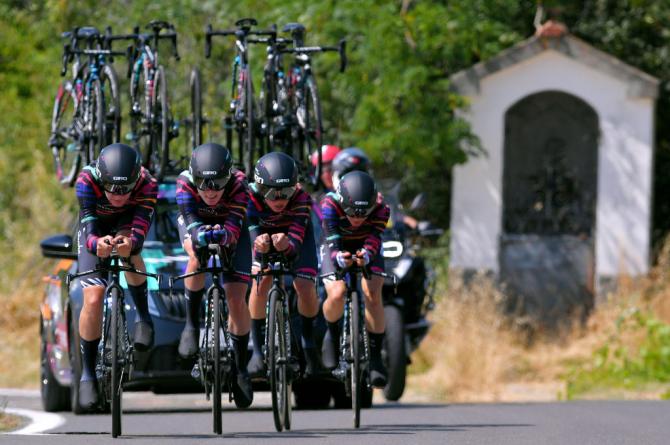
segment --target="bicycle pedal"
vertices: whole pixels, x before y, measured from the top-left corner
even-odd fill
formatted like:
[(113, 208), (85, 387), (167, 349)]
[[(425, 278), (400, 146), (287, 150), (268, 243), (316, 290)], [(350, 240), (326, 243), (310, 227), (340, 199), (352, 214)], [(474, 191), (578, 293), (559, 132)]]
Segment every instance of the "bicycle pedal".
[(339, 366), (332, 371), (332, 375), (336, 378), (341, 381), (345, 381), (346, 380), (347, 372), (346, 366), (344, 366), (341, 362), (340, 366)]
[(196, 363), (193, 367), (190, 374), (194, 379), (198, 380), (200, 379), (202, 374), (200, 369), (199, 364)]

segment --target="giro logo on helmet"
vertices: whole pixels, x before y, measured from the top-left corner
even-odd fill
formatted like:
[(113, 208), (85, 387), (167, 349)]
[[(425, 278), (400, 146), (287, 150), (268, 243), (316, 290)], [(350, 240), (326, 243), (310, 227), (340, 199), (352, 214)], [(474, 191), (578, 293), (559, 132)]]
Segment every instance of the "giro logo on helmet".
[(112, 179), (115, 181), (127, 181), (128, 179), (128, 177), (116, 176), (115, 175)]
[(210, 170), (206, 170), (201, 173), (204, 175), (217, 175), (217, 173), (219, 172)]
[(354, 205), (361, 206), (366, 206), (370, 203), (367, 201), (354, 201)]
[(286, 183), (290, 182), (290, 178), (283, 178), (279, 179), (276, 179), (275, 183)]

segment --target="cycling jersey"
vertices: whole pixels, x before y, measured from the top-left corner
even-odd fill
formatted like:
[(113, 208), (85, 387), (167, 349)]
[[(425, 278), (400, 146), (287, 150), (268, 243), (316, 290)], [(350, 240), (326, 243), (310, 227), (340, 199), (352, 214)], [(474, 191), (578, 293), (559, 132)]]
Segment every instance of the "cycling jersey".
[(361, 248), (365, 248), (373, 258), (377, 256), (381, 248), (381, 236), (388, 220), (390, 211), (388, 206), (384, 203), (382, 194), (378, 193), (376, 206), (370, 214), (359, 227), (354, 228), (351, 224), (337, 200), (335, 193), (328, 193), (321, 202), (323, 221), (324, 242), (328, 248), (332, 261), (339, 251), (348, 251), (354, 253)]
[(141, 168), (140, 176), (126, 203), (120, 207), (112, 206), (106, 196), (97, 168), (94, 163), (81, 170), (76, 182), (76, 194), (80, 207), (80, 228), (86, 235), (82, 243), (90, 253), (97, 253), (97, 242), (99, 238), (111, 233), (103, 233), (105, 229), (117, 226), (120, 220), (130, 221), (123, 225), (130, 229), (130, 236), (132, 244), (131, 254), (136, 255), (141, 251), (145, 238), (151, 224), (157, 199), (158, 186), (157, 182), (145, 168)]
[(278, 213), (271, 210), (262, 197), (256, 193), (253, 184), (250, 189), (250, 198), (247, 213), (249, 220), (249, 229), (252, 242), (262, 233), (286, 233), (289, 239), (289, 247), (286, 253), (287, 257), (293, 257), (299, 253), (309, 226), (310, 216), (311, 196), (299, 187), (289, 201), (285, 209)]
[(246, 215), (246, 211), (249, 199), (245, 175), (240, 171), (234, 170), (230, 179), (223, 190), (223, 194), (218, 202), (212, 206), (207, 205), (199, 194), (190, 172), (186, 170), (180, 174), (177, 180), (177, 188), (176, 197), (180, 214), (183, 218), (187, 230), (194, 241), (201, 245), (205, 245), (202, 235), (205, 226), (219, 224), (226, 233), (226, 245), (236, 244), (240, 236)]

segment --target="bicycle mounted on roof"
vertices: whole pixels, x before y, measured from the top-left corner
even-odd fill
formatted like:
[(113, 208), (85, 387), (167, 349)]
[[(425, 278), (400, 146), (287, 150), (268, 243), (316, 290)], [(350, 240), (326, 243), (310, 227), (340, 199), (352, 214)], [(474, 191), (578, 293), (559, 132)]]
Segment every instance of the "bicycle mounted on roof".
[[(81, 27), (63, 33), (61, 37), (67, 40), (63, 48), (61, 77), (66, 75), (68, 64), (72, 63), (72, 78), (65, 81), (60, 85), (53, 106), (50, 137), (48, 143), (53, 155), (57, 179), (63, 185), (72, 186), (82, 165), (87, 165), (95, 159), (103, 147), (119, 140), (120, 126), (120, 106), (118, 78), (111, 64), (114, 55), (128, 56), (128, 52), (113, 51), (105, 37), (94, 27)], [(87, 56), (87, 61), (83, 62), (80, 56)]]

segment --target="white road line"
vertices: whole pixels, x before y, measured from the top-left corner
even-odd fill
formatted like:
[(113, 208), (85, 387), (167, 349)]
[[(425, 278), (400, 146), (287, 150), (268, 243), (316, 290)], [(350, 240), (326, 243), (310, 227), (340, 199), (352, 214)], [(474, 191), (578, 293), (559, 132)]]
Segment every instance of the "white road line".
[(40, 391), (38, 390), (27, 389), (5, 388), (0, 388), (0, 396), (11, 397), (27, 397), (36, 398), (40, 396)]
[(6, 408), (5, 412), (29, 418), (30, 422), (27, 426), (15, 431), (9, 432), (6, 434), (23, 435), (34, 435), (42, 433), (49, 430), (54, 429), (65, 423), (65, 418), (57, 414), (41, 412), (32, 410), (13, 408)]

